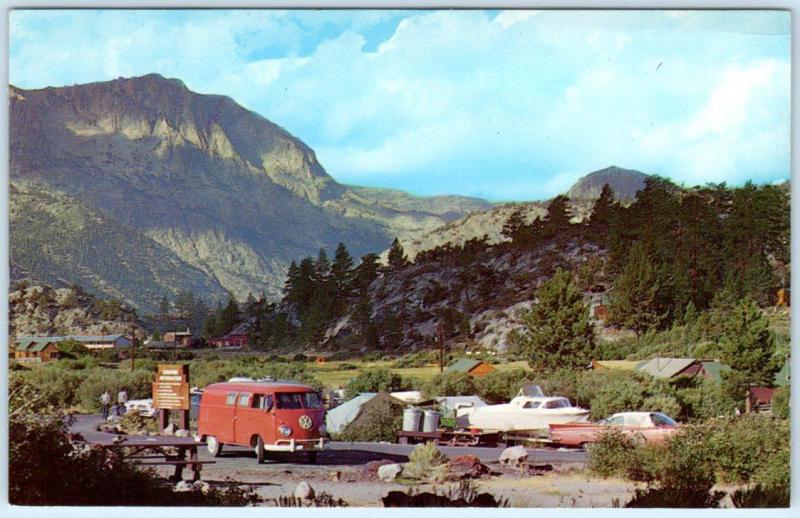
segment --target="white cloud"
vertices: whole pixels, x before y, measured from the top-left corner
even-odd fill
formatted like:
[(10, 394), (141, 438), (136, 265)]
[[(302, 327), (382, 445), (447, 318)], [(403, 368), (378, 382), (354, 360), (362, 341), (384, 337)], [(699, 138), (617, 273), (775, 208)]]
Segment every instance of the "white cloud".
[(492, 16), (482, 11), (412, 11), (369, 52), (365, 33), (397, 15), (380, 11), (347, 12), (211, 11), (167, 16), (161, 12), (105, 11), (11, 12), (11, 81), (28, 88), (157, 72), (181, 79), (196, 92), (225, 94), (293, 132), (316, 150), (321, 162), (333, 176), (345, 182), (382, 183), (421, 192), (431, 189), (503, 197), (545, 198), (556, 193), (581, 174), (613, 164), (674, 177), (680, 181), (741, 181), (749, 177), (769, 181), (789, 175), (789, 39), (785, 29), (789, 16), (740, 12), (570, 11), (511, 11)]

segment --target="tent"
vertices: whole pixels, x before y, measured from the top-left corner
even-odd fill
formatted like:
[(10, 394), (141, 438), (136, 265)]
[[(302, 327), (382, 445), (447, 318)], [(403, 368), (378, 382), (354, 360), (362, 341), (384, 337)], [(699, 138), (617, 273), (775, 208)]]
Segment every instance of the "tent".
[(355, 419), (364, 404), (375, 397), (377, 393), (362, 393), (330, 410), (326, 414), (326, 428), (329, 433), (339, 433), (351, 422)]

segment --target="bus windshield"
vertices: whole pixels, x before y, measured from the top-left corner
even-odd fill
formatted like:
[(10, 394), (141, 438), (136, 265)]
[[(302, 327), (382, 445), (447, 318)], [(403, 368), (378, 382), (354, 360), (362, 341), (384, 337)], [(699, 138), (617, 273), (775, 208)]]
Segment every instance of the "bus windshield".
[(317, 409), (322, 408), (322, 404), (318, 394), (314, 392), (308, 392), (304, 393), (276, 393), (277, 408), (282, 409), (300, 409), (304, 408), (309, 409)]

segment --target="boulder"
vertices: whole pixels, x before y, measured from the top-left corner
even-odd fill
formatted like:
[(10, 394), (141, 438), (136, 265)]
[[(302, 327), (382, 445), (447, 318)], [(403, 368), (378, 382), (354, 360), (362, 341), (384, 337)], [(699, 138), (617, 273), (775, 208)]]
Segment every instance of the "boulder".
[(500, 463), (508, 467), (520, 468), (527, 462), (528, 456), (527, 450), (522, 446), (512, 446), (514, 447), (506, 448), (501, 454), (499, 460)]
[(402, 473), (403, 469), (401, 465), (396, 463), (379, 466), (377, 474), (379, 479), (385, 482), (392, 482)]
[(377, 478), (378, 469), (382, 466), (392, 464), (396, 462), (386, 459), (380, 459), (382, 460), (371, 461), (367, 462), (361, 469), (361, 475), (366, 478), (371, 479)]
[(490, 473), (490, 471), (488, 467), (481, 463), (477, 456), (473, 455), (462, 455), (450, 460), (448, 472), (452, 477), (457, 479), (474, 478), (479, 478)]
[(293, 497), (305, 500), (312, 500), (315, 496), (315, 492), (313, 488), (305, 481), (301, 481), (296, 487), (293, 493)]
[(180, 480), (175, 486), (173, 490), (176, 492), (192, 492), (198, 489), (191, 483), (184, 480)]
[(207, 482), (198, 480), (193, 483), (193, 485), (195, 489), (200, 491), (201, 493), (205, 495), (209, 494), (211, 490), (211, 485)]
[(179, 437), (184, 438), (189, 437), (190, 433), (188, 430), (184, 429), (180, 429), (174, 432), (175, 437)]

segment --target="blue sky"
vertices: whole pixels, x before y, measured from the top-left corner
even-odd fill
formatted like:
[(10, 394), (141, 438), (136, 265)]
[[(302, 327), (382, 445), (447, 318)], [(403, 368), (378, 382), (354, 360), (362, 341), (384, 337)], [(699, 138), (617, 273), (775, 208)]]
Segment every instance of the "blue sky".
[(790, 15), (779, 11), (368, 11), (36, 11), (12, 11), (10, 18), (10, 82), (22, 88), (41, 88), (155, 73), (180, 78), (195, 92), (224, 94), (285, 128), (314, 148), (321, 163), (334, 178), (345, 183), (398, 188), (419, 194), (457, 193), (497, 200), (541, 200), (566, 190), (578, 177), (611, 164), (666, 176), (688, 185), (726, 181), (735, 185), (747, 180), (766, 183), (790, 178)]

